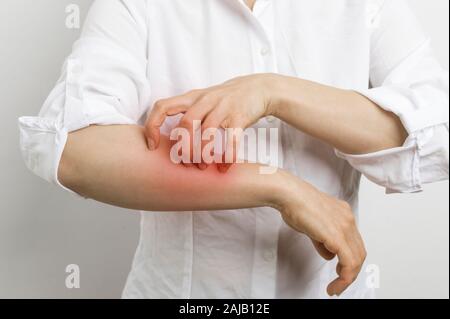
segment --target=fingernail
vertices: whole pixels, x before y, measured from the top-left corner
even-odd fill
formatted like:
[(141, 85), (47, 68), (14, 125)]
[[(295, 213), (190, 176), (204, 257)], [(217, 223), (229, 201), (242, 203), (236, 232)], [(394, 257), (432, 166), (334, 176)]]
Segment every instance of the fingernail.
[(154, 149), (155, 151), (156, 145), (156, 144), (152, 139), (148, 139), (148, 143), (149, 149), (153, 151)]
[(226, 173), (228, 171), (229, 167), (229, 165), (225, 164), (218, 164), (218, 169), (220, 173)]

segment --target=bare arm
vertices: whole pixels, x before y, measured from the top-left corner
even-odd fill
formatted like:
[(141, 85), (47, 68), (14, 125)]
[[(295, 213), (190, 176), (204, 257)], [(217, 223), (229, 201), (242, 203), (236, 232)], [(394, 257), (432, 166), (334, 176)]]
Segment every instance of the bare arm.
[(367, 98), (353, 91), (344, 90), (296, 78), (272, 75), (273, 79), (272, 83), (273, 91), (273, 99), (269, 108), (269, 112), (300, 130), (308, 134), (324, 141), (345, 153), (356, 154), (364, 154), (392, 148), (402, 146), (407, 137), (407, 133), (400, 120), (395, 114), (386, 111)]
[(221, 174), (215, 169), (211, 168), (204, 172), (172, 163), (169, 157), (170, 142), (164, 136), (161, 140), (161, 146), (157, 151), (149, 152), (143, 129), (138, 126), (119, 126), (93, 126), (70, 134), (59, 169), (59, 178), (64, 185), (82, 195), (99, 201), (126, 208), (153, 211), (217, 210), (267, 206), (274, 206), (281, 191), (281, 180), (280, 173), (268, 176), (258, 174), (259, 165), (253, 164), (238, 165), (228, 174)]
[(246, 128), (257, 122), (260, 118), (271, 115), (276, 117), (300, 130), (325, 142), (345, 153), (356, 154), (364, 154), (402, 146), (407, 137), (407, 133), (400, 120), (395, 114), (386, 111), (365, 97), (355, 92), (327, 86), (297, 78), (274, 74), (257, 74), (235, 78), (217, 86), (188, 92), (182, 95), (158, 101), (147, 119), (146, 132), (152, 149), (158, 149), (160, 128), (168, 115), (184, 113), (179, 125), (193, 132), (193, 120), (201, 120), (203, 129), (213, 127)]

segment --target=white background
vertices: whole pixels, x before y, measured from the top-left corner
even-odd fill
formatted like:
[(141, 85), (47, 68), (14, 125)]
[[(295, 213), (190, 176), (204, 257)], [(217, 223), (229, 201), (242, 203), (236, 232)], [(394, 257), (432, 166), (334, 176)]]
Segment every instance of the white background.
[[(65, 8), (70, 2), (80, 5), (83, 19), (91, 0), (1, 0), (0, 8), (0, 146), (0, 298), (119, 298), (137, 244), (139, 217), (137, 213), (75, 198), (29, 173), (22, 162), (18, 146), (17, 118), (22, 115), (36, 115), (59, 75), (61, 65), (79, 31), (65, 28)], [(369, 250), (369, 262), (380, 266), (381, 284), (377, 297), (396, 298), (449, 298), (449, 182), (427, 186), (424, 193), (409, 195), (385, 195), (382, 189), (363, 180), (361, 192), (361, 227)], [(409, 0), (431, 37), (438, 57), (447, 70), (449, 58), (449, 0)], [(69, 290), (65, 286), (65, 266), (74, 263), (81, 267), (81, 288)]]

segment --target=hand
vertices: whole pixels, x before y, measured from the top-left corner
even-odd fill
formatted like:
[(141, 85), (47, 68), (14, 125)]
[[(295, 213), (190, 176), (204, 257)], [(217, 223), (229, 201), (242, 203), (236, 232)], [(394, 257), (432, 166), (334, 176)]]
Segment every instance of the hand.
[[(149, 148), (153, 150), (158, 148), (160, 139), (160, 129), (167, 116), (171, 116), (184, 113), (179, 126), (188, 130), (193, 138), (194, 134), (194, 120), (200, 120), (202, 133), (207, 129), (231, 128), (244, 129), (256, 123), (260, 118), (270, 115), (270, 90), (269, 85), (271, 74), (257, 74), (235, 78), (220, 85), (204, 89), (194, 90), (182, 95), (157, 101), (149, 115), (145, 125)], [(226, 150), (232, 152), (234, 161), (239, 143), (239, 135), (234, 135), (232, 139), (227, 142)], [(220, 171), (225, 171), (229, 168), (229, 164), (218, 165)], [(203, 161), (198, 167), (204, 169), (208, 166)], [(191, 146), (191, 161), (193, 159)], [(195, 142), (191, 142), (192, 147)]]
[(327, 291), (330, 296), (339, 295), (352, 284), (357, 277), (361, 269), (367, 255), (362, 238), (357, 228), (354, 216), (348, 203), (334, 198), (326, 194), (319, 191), (309, 184), (292, 177), (288, 179), (295, 181), (287, 184), (285, 199), (281, 201), (279, 209), (285, 222), (294, 229), (306, 235), (312, 240), (315, 247), (319, 254), (326, 260), (331, 260), (337, 255), (338, 259), (337, 272), (338, 278), (329, 284)]

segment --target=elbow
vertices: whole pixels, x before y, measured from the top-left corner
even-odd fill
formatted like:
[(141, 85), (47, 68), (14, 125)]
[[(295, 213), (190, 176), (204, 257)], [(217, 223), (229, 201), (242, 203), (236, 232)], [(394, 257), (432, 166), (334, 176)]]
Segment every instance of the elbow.
[(361, 143), (359, 145), (355, 145), (353, 149), (347, 151), (345, 150), (340, 150), (346, 153), (356, 155), (362, 155), (371, 154), (383, 151), (385, 151), (401, 147), (404, 145), (408, 137), (407, 133), (404, 129), (398, 132), (385, 134), (374, 134), (366, 139)]
[(82, 170), (77, 169), (78, 165), (79, 167), (77, 158), (76, 149), (72, 140), (72, 133), (69, 133), (67, 141), (60, 159), (57, 165), (57, 182), (66, 188), (71, 190), (83, 196), (82, 188), (83, 184), (83, 177)]
[(63, 153), (59, 162), (57, 172), (57, 178), (59, 183), (65, 187), (69, 189), (74, 190), (80, 187), (79, 177), (77, 179), (78, 174), (76, 172), (75, 168), (75, 164), (66, 148)]

